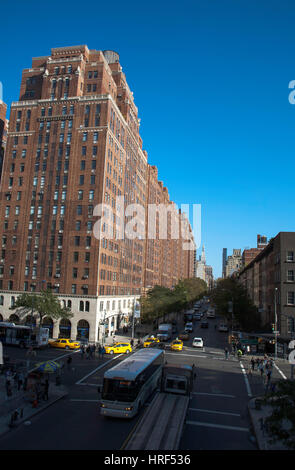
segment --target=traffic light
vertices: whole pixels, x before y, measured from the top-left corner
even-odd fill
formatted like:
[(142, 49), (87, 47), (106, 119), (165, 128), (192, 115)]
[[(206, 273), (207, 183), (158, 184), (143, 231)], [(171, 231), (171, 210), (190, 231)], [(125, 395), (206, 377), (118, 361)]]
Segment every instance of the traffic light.
[(275, 324), (274, 323), (270, 326), (272, 327), (272, 331), (275, 331)]

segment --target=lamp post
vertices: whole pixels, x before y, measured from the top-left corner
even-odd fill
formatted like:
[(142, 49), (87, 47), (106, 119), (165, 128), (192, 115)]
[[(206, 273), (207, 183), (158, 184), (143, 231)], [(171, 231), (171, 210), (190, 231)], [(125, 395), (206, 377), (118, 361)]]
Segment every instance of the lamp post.
[(277, 337), (278, 333), (277, 328), (277, 296), (278, 288), (275, 288), (274, 302), (274, 306), (275, 324), (275, 333), (275, 361), (277, 358)]
[(103, 320), (100, 321), (100, 326), (102, 326), (102, 346), (104, 346), (105, 340), (105, 322), (106, 310), (104, 310), (104, 315)]

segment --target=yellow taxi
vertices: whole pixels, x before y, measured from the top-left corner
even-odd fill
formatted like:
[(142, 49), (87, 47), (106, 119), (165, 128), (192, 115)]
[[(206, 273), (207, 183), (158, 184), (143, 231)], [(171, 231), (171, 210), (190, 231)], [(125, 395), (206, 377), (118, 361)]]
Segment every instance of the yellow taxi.
[(132, 348), (130, 343), (122, 342), (118, 342), (111, 346), (105, 346), (105, 352), (108, 354), (120, 353), (124, 353), (128, 354), (128, 353), (132, 352)]
[(80, 342), (78, 341), (74, 341), (70, 339), (66, 338), (58, 338), (60, 339), (53, 340), (49, 340), (49, 344), (51, 347), (67, 349), (79, 349), (80, 347)]
[(181, 340), (177, 339), (173, 341), (172, 340), (171, 347), (170, 345), (171, 350), (178, 351), (182, 351), (183, 347), (183, 342)]
[(148, 338), (144, 341), (144, 347), (148, 347), (153, 343), (158, 343), (160, 342), (159, 338), (157, 338), (153, 336), (152, 336)]

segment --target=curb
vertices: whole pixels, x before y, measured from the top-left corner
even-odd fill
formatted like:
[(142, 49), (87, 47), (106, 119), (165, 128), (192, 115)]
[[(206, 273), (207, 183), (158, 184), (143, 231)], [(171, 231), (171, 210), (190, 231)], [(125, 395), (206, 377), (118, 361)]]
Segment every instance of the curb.
[(2, 430), (0, 426), (0, 435), (1, 437), (13, 430), (19, 427), (19, 426), (38, 414), (42, 411), (54, 404), (59, 400), (63, 398), (68, 395), (68, 391), (63, 393), (53, 398), (47, 403), (42, 403), (42, 405), (38, 408), (32, 408), (32, 406), (26, 408), (24, 409), (28, 412), (26, 416), (18, 420), (16, 424), (14, 426), (10, 427), (9, 422), (9, 415), (10, 414), (6, 415), (7, 419), (6, 428), (2, 427)]

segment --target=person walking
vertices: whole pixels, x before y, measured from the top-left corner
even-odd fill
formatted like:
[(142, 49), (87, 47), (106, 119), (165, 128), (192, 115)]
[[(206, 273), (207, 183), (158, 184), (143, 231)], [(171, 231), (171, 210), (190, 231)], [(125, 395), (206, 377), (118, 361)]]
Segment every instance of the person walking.
[(243, 354), (241, 349), (238, 349), (237, 354), (239, 361), (241, 359), (242, 355)]
[(102, 359), (104, 359), (104, 355), (106, 351), (105, 352), (105, 347), (103, 346), (101, 350)]
[(43, 385), (43, 399), (44, 401), (48, 401), (49, 397), (48, 393), (49, 391), (49, 382), (48, 378), (46, 378), (45, 383)]
[(251, 363), (252, 371), (256, 370), (255, 369), (255, 361), (253, 356), (251, 359)]
[(22, 372), (20, 372), (18, 376), (18, 382), (17, 387), (18, 385), (18, 391), (20, 390), (23, 384), (24, 380), (24, 376)]
[(70, 355), (67, 360), (67, 366), (68, 370), (71, 370), (72, 358)]
[(82, 359), (84, 359), (85, 351), (85, 346), (82, 344), (80, 348), (81, 356)]
[(228, 359), (228, 349), (226, 346), (225, 351), (225, 359)]
[(264, 371), (264, 365), (262, 360), (259, 364), (258, 368), (259, 368), (260, 373), (261, 377), (263, 377)]
[(99, 343), (98, 348), (98, 353), (99, 359), (102, 359), (102, 347)]

